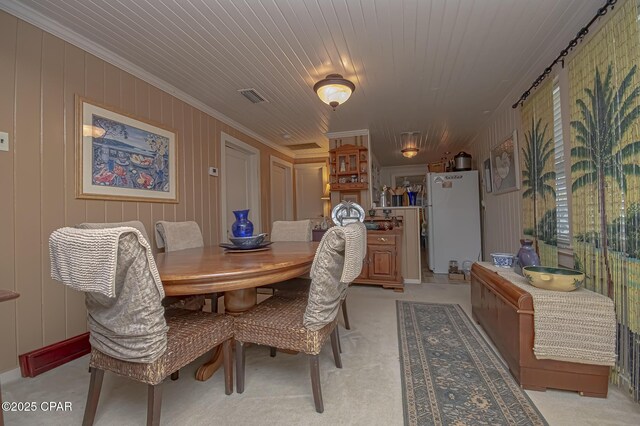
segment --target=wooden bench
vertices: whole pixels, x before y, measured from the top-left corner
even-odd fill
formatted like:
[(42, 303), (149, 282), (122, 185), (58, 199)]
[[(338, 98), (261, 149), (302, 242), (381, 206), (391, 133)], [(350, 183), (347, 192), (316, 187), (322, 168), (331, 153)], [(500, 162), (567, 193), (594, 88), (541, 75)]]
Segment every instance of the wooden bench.
[(603, 397), (607, 396), (610, 367), (544, 359), (539, 361), (533, 353), (534, 335), (534, 311), (532, 298), (530, 294), (506, 279), (476, 263), (472, 266), (471, 287), (472, 317), (475, 321), (480, 324), (491, 339), (506, 362), (510, 371), (522, 388), (543, 391), (549, 388), (576, 391), (584, 396)]

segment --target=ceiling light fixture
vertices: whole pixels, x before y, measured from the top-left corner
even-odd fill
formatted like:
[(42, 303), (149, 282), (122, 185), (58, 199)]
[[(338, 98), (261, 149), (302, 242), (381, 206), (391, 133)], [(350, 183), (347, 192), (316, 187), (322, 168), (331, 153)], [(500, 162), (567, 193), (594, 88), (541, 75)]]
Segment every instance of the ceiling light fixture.
[(416, 156), (419, 151), (418, 144), (419, 136), (420, 132), (402, 132), (401, 135), (401, 141), (402, 147), (401, 152), (404, 157), (408, 158), (412, 158)]
[(355, 86), (351, 81), (344, 79), (342, 75), (338, 74), (328, 74), (325, 79), (319, 81), (314, 85), (313, 89), (322, 101), (332, 107), (334, 111), (341, 104), (347, 101), (351, 95), (355, 90)]

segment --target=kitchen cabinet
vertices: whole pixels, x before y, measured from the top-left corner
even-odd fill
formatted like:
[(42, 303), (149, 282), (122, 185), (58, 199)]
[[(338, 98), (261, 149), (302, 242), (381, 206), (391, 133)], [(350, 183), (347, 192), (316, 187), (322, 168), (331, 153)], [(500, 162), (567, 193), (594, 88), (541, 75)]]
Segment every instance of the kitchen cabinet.
[(332, 191), (338, 191), (361, 190), (368, 188), (369, 177), (368, 152), (367, 147), (351, 145), (344, 145), (330, 150), (329, 166), (329, 182)]
[(403, 291), (403, 280), (401, 272), (401, 260), (402, 228), (394, 228), (393, 230), (383, 231), (379, 231), (371, 230), (367, 231), (367, 253), (363, 262), (363, 266), (361, 274), (354, 282), (356, 284), (373, 284), (382, 286), (384, 288), (391, 288), (397, 291)]

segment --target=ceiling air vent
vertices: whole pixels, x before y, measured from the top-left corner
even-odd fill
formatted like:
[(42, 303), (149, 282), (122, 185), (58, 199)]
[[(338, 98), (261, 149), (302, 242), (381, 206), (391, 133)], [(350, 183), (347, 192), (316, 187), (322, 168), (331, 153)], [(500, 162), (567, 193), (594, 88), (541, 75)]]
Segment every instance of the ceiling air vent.
[(242, 89), (238, 90), (242, 95), (250, 101), (255, 104), (264, 102), (268, 102), (267, 100), (254, 89), (252, 88), (248, 88), (250, 89)]
[(314, 149), (321, 148), (321, 146), (316, 143), (303, 143), (305, 144), (287, 145), (286, 146), (286, 147), (294, 151), (299, 150)]

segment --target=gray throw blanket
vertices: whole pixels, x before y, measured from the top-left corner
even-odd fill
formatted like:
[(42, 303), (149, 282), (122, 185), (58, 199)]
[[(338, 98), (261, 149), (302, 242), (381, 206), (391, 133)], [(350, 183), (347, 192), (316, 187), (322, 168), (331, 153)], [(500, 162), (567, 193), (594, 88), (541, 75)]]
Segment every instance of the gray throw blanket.
[(51, 261), (51, 277), (74, 289), (85, 292), (91, 345), (96, 349), (112, 357), (130, 362), (145, 363), (153, 362), (165, 352), (167, 341), (167, 330), (162, 303), (164, 293), (157, 269), (148, 243), (140, 231), (130, 227), (104, 229), (87, 229), (63, 228), (53, 232), (49, 241)]
[(174, 251), (205, 246), (200, 228), (197, 223), (193, 221), (181, 222), (158, 221), (155, 226), (156, 244), (158, 248), (165, 248), (166, 252)]

